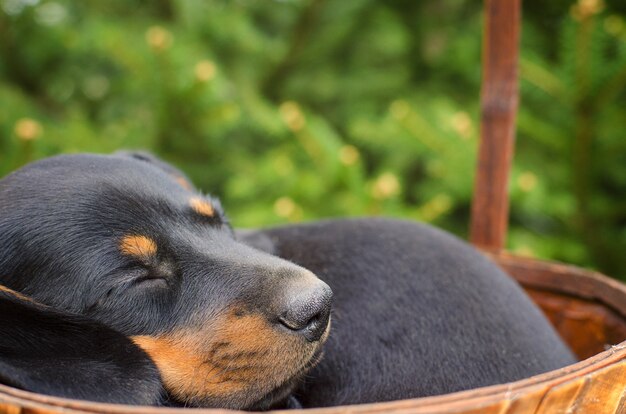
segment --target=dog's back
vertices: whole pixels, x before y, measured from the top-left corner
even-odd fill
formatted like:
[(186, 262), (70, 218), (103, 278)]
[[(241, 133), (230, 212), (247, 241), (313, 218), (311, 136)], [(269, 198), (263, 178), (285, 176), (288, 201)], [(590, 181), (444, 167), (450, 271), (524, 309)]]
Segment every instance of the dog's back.
[(265, 248), (311, 270), (330, 285), (335, 294), (333, 305), (333, 324), (322, 362), (312, 370), (298, 396), (306, 407), (381, 401), (440, 394), (521, 379), (573, 363), (575, 359), (538, 309), (515, 282), (470, 246), (450, 235), (426, 225), (411, 222), (380, 219), (358, 219), (321, 222), (273, 229), (247, 235), (247, 239), (266, 240)]

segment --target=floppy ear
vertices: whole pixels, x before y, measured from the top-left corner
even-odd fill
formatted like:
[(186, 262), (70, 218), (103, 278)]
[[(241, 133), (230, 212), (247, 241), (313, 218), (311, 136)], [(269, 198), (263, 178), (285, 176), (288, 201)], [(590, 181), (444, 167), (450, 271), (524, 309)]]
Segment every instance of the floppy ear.
[(158, 371), (148, 356), (125, 336), (99, 323), (80, 316), (59, 312), (34, 302), (16, 292), (0, 286), (0, 383), (29, 391), (61, 397), (112, 403), (150, 405), (159, 403), (162, 388)]
[(151, 153), (144, 151), (118, 151), (113, 154), (116, 156), (131, 158), (140, 162), (144, 162), (162, 170), (170, 175), (184, 187), (190, 190), (194, 189), (193, 185), (187, 176), (181, 171), (170, 164), (160, 159)]

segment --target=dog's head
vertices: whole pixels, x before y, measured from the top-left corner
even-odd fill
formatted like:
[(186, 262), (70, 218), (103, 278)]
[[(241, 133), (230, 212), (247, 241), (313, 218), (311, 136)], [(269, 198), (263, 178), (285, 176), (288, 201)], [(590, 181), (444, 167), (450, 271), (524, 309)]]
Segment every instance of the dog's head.
[(297, 380), (315, 361), (328, 332), (331, 294), (329, 287), (304, 268), (252, 248), (237, 241), (217, 200), (197, 193), (175, 169), (149, 157), (118, 155), (73, 155), (55, 157), (28, 165), (0, 181), (0, 282), (47, 305), (89, 316), (114, 328), (129, 336), (152, 357), (159, 369), (166, 389), (172, 398), (188, 405), (239, 408), (266, 408), (287, 395)]

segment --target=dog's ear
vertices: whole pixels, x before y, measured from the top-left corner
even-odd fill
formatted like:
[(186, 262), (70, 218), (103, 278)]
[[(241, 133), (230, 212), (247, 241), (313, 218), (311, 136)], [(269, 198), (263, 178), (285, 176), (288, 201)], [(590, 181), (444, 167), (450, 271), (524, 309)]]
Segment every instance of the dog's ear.
[(83, 317), (60, 312), (34, 302), (22, 295), (0, 285), (0, 383), (28, 391), (61, 397), (112, 403), (147, 405), (158, 404), (161, 398), (162, 387), (158, 370), (148, 356), (127, 337), (99, 323)]
[(195, 189), (187, 176), (181, 171), (170, 164), (160, 159), (151, 153), (144, 151), (117, 151), (113, 155), (122, 157), (131, 158), (138, 161), (147, 163), (169, 174), (184, 187), (190, 190)]

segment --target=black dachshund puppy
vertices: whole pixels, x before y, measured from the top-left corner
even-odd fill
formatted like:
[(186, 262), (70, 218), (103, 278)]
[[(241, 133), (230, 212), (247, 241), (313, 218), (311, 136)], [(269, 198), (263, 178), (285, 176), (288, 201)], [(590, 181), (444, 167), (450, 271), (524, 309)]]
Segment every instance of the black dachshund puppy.
[(409, 222), (369, 219), (333, 221), (234, 234), (217, 200), (200, 194), (179, 171), (150, 155), (130, 153), (110, 156), (92, 155), (58, 156), (28, 165), (0, 181), (0, 283), (54, 309), (76, 313), (123, 333), (150, 356), (159, 370), (170, 404), (263, 410), (295, 403), (295, 394), (305, 407), (367, 402), (432, 395), (520, 379), (572, 363), (574, 357), (518, 285), (476, 251), (458, 239), (427, 226)]

